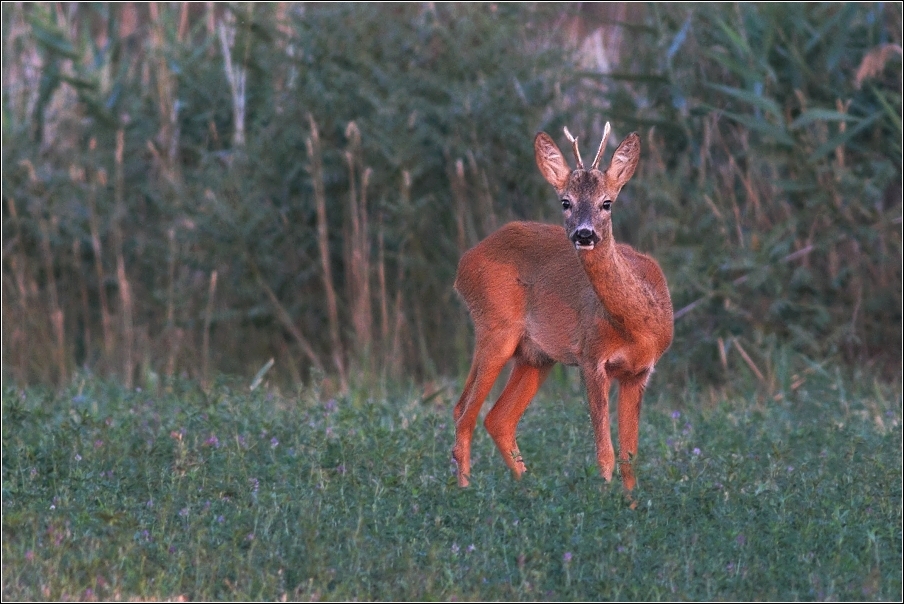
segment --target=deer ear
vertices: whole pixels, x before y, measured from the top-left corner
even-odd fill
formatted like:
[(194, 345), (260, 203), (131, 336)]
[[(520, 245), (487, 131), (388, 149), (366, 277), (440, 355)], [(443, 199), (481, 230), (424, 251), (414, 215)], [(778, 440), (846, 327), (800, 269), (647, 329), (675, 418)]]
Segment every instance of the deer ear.
[(628, 182), (633, 175), (638, 164), (640, 153), (640, 136), (635, 132), (628, 135), (619, 146), (614, 153), (609, 167), (606, 171), (606, 177), (620, 189)]
[(558, 192), (564, 189), (572, 172), (559, 149), (550, 136), (543, 132), (539, 132), (536, 137), (534, 145), (535, 149), (535, 160), (542, 175)]

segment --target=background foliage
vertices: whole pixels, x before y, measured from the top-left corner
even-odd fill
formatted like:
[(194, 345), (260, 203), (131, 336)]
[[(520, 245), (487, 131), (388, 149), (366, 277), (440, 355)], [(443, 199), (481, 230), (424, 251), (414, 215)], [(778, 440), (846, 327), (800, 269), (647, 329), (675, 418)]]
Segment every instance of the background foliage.
[(426, 378), (462, 372), (470, 355), (469, 321), (450, 288), (460, 252), (511, 218), (559, 221), (551, 195), (533, 165), (531, 139), (538, 129), (557, 134), (566, 123), (590, 149), (607, 119), (614, 125), (613, 145), (635, 128), (645, 142), (641, 167), (617, 205), (616, 236), (657, 257), (667, 274), (677, 315), (675, 344), (661, 365), (676, 379), (718, 383), (740, 367), (774, 390), (776, 360), (788, 346), (806, 358), (872, 366), (888, 375), (899, 375), (901, 359), (901, 6), (895, 3), (615, 7), (510, 5), (336, 5), (76, 4), (3, 4), (3, 367), (17, 382), (66, 382), (78, 367), (133, 385), (183, 373), (207, 381), (214, 370), (252, 375), (272, 356), (275, 375), (299, 382), (314, 368), (343, 383), (381, 375)]

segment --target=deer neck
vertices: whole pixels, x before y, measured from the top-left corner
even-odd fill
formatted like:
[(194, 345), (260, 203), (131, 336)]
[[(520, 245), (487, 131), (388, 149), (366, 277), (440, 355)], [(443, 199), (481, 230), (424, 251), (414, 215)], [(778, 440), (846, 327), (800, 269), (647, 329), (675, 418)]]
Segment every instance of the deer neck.
[(613, 236), (610, 224), (601, 234), (601, 238), (591, 250), (579, 250), (578, 254), (589, 280), (612, 325), (627, 335), (642, 328), (647, 319), (651, 302), (651, 295), (648, 289), (619, 250)]

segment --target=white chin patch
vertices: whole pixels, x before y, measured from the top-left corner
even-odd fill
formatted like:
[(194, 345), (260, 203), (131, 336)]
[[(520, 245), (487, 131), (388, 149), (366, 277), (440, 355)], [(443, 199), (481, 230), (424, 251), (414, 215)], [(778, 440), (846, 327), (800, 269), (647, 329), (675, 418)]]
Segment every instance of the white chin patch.
[(594, 244), (590, 244), (584, 245), (576, 243), (575, 244), (575, 248), (578, 250), (590, 250), (594, 249)]

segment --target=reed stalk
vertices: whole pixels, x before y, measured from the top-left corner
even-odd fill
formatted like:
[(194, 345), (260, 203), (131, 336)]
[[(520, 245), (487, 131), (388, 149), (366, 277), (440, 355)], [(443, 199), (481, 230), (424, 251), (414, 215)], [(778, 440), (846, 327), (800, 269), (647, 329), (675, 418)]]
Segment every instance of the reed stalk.
[(378, 221), (378, 245), (377, 276), (379, 292), (379, 296), (381, 335), (381, 346), (383, 354), (389, 353), (389, 324), (388, 299), (386, 277), (385, 243), (383, 214), (381, 211)]
[(171, 228), (168, 230), (169, 250), (168, 275), (167, 306), (166, 315), (166, 332), (167, 354), (165, 369), (165, 376), (172, 379), (175, 369), (175, 364), (178, 345), (175, 327), (175, 273), (177, 250), (177, 244), (176, 240), (175, 229)]
[[(112, 361), (115, 346), (111, 311), (106, 289), (106, 278), (103, 263), (103, 251), (97, 207), (97, 185), (106, 186), (107, 179), (106, 172), (101, 168), (96, 171), (93, 179), (89, 181), (88, 203), (89, 224), (94, 264), (97, 282), (98, 296), (100, 306), (103, 341), (103, 358), (105, 363), (109, 365)], [(89, 147), (91, 154), (91, 165), (94, 165), (94, 157), (93, 153), (96, 147), (96, 140), (92, 138)]]
[(346, 130), (346, 136), (349, 140), (349, 145), (345, 153), (349, 176), (349, 234), (347, 247), (348, 287), (351, 300), (352, 322), (356, 338), (356, 346), (360, 359), (366, 362), (372, 350), (372, 316), (370, 286), (370, 268), (369, 264), (370, 246), (367, 207), (367, 191), (372, 171), (362, 165), (360, 132), (355, 122), (350, 122)]
[(117, 281), (119, 288), (121, 307), (122, 343), (122, 360), (123, 384), (129, 389), (133, 387), (135, 366), (133, 357), (134, 335), (133, 312), (134, 314), (132, 289), (127, 274), (124, 253), (124, 240), (121, 223), (125, 216), (125, 203), (123, 159), (124, 149), (124, 128), (117, 130), (115, 156), (115, 213), (113, 225)]
[(87, 283), (87, 277), (84, 273), (82, 265), (82, 253), (81, 240), (77, 237), (73, 239), (72, 250), (76, 276), (77, 276), (80, 298), (82, 306), (83, 323), (82, 330), (83, 334), (85, 355), (86, 359), (90, 357), (92, 346), (91, 317), (89, 293)]
[(318, 247), (320, 256), (329, 325), (329, 329), (333, 360), (339, 375), (340, 387), (344, 393), (348, 390), (348, 381), (345, 367), (344, 354), (339, 328), (338, 305), (333, 276), (329, 247), (328, 224), (326, 212), (326, 196), (324, 187), (322, 155), (320, 142), (319, 129), (312, 114), (308, 113), (310, 136), (305, 140), (309, 159), (308, 169), (311, 176), (314, 194), (317, 224)]
[(202, 385), (206, 390), (209, 386), (209, 362), (210, 332), (218, 274), (217, 270), (213, 270), (210, 277), (207, 305), (205, 311), (203, 332), (202, 333), (202, 358), (201, 379)]
[(49, 306), (51, 323), (55, 339), (54, 358), (57, 368), (58, 382), (61, 387), (66, 382), (68, 375), (64, 322), (64, 314), (60, 304), (60, 299), (57, 286), (51, 242), (51, 224), (56, 231), (57, 222), (55, 217), (49, 220), (44, 218), (38, 220), (41, 233), (41, 246), (47, 282), (47, 290), (49, 298)]

